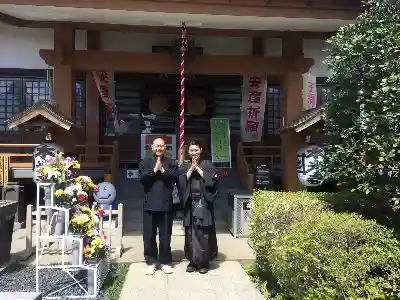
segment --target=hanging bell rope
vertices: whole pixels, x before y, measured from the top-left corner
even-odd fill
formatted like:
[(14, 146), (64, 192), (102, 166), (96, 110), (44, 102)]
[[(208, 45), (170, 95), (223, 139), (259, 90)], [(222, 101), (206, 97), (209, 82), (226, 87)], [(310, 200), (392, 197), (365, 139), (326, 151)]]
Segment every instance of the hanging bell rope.
[(183, 153), (184, 145), (184, 123), (185, 101), (185, 54), (187, 50), (188, 43), (187, 38), (187, 30), (186, 25), (183, 21), (181, 29), (181, 45), (180, 50), (181, 54), (180, 73), (180, 126), (179, 147), (180, 153)]

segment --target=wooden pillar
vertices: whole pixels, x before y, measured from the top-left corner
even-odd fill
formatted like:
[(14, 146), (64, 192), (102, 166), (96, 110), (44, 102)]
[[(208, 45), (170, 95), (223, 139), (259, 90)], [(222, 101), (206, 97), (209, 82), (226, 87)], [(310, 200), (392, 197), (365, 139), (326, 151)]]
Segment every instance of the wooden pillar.
[[(86, 144), (89, 146), (85, 148), (86, 160), (89, 163), (94, 163), (98, 162), (99, 148), (93, 145), (98, 145), (100, 142), (100, 110), (99, 93), (94, 80), (92, 72), (86, 72), (86, 103), (85, 107), (86, 113), (86, 126), (85, 130), (86, 140)], [(100, 31), (87, 31), (87, 50), (100, 50)]]
[[(283, 175), (283, 189), (289, 191), (294, 191), (302, 189), (300, 182), (298, 181), (296, 169), (296, 154), (302, 143), (300, 134), (291, 131), (281, 134), (281, 160)], [(294, 69), (286, 73), (283, 77), (284, 100), (281, 110), (282, 120), (283, 126), (290, 124), (302, 113), (302, 72)], [(294, 59), (304, 56), (302, 49), (302, 39), (290, 33), (283, 38), (283, 45), (282, 54), (289, 62)]]
[[(264, 39), (262, 38), (253, 38), (252, 41), (252, 56), (264, 57)], [(266, 158), (261, 157), (265, 153), (264, 149), (254, 147), (256, 148), (251, 148), (247, 151), (250, 151), (250, 154), (255, 155), (255, 156), (260, 155), (260, 157), (253, 157), (251, 161), (253, 165), (257, 165), (265, 163), (266, 159)], [(264, 143), (264, 130), (265, 122), (267, 122), (267, 113), (265, 110), (264, 118), (264, 122), (263, 126), (261, 139), (260, 143)], [(260, 144), (258, 143), (254, 143), (255, 145)]]
[[(57, 54), (57, 59), (53, 66), (54, 72), (53, 100), (58, 104), (58, 109), (67, 117), (74, 119), (76, 90), (75, 87), (75, 79), (71, 64), (66, 58), (70, 52), (72, 52), (75, 48), (75, 30), (71, 24), (66, 23), (64, 24), (57, 24), (54, 30), (54, 49)], [(60, 145), (64, 148), (64, 151), (74, 151), (74, 145), (73, 134), (65, 132), (57, 128), (57, 132), (55, 138)]]

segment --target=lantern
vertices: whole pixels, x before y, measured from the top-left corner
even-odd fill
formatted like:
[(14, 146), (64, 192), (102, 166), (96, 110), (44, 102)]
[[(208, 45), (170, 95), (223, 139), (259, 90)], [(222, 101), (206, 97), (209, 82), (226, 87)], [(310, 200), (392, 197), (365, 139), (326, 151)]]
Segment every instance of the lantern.
[(310, 147), (300, 149), (297, 153), (296, 166), (298, 178), (301, 183), (305, 186), (318, 186), (322, 184), (323, 180), (315, 178), (316, 168), (317, 164), (322, 161), (323, 157), (323, 152), (322, 148), (315, 146), (308, 146)]
[(59, 153), (63, 151), (60, 146), (55, 143), (55, 141), (49, 140), (45, 140), (45, 141), (34, 149), (33, 154), (33, 178), (35, 182), (41, 181), (37, 178), (37, 170), (44, 165), (46, 158), (56, 158), (56, 157)]

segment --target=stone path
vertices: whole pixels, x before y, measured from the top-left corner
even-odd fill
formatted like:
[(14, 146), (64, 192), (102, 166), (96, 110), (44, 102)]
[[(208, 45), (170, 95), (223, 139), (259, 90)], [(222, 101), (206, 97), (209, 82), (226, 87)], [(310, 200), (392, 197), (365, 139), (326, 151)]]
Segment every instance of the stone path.
[(160, 270), (151, 276), (145, 275), (146, 264), (142, 263), (136, 263), (132, 264), (126, 278), (120, 298), (120, 300), (145, 299), (148, 300), (185, 300), (189, 299), (194, 300), (244, 300), (265, 300), (261, 293), (255, 287), (241, 266), (237, 261), (225, 261), (215, 265), (206, 276), (198, 273), (185, 273), (187, 262), (181, 262), (174, 266), (175, 273), (170, 275), (166, 275)]
[[(255, 258), (254, 252), (248, 244), (247, 238), (233, 238), (231, 234), (227, 231), (217, 232), (217, 236), (219, 251), (218, 261), (223, 261), (227, 260), (246, 261), (254, 260)], [(122, 257), (115, 257), (116, 262), (133, 263), (144, 262), (143, 251), (143, 240), (141, 234), (125, 235), (123, 241), (124, 248)], [(20, 259), (24, 256), (25, 244), (25, 237), (23, 231), (21, 230), (15, 233), (14, 232), (12, 247), (12, 260), (17, 257)], [(172, 236), (171, 247), (174, 262), (181, 262), (184, 258), (183, 250), (184, 246), (184, 236)], [(43, 264), (52, 264), (61, 262), (61, 252), (55, 245), (48, 250), (44, 252), (40, 262)], [(35, 264), (34, 255), (24, 262), (26, 264)]]

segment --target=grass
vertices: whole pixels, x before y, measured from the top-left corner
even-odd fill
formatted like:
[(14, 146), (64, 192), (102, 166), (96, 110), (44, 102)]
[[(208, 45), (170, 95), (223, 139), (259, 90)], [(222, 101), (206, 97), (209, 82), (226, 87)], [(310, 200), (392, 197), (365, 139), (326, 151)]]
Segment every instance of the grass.
[(277, 287), (275, 280), (272, 279), (271, 274), (266, 271), (260, 269), (255, 266), (255, 261), (245, 261), (241, 263), (242, 267), (250, 278), (250, 279), (261, 293), (266, 300), (280, 300), (284, 299), (278, 295), (272, 296), (277, 293), (274, 291)]
[(116, 264), (111, 264), (110, 268), (110, 272), (105, 280), (103, 287), (106, 291), (105, 299), (108, 300), (118, 300), (120, 296), (126, 276), (128, 272), (130, 265), (130, 264), (123, 263), (120, 263)]

